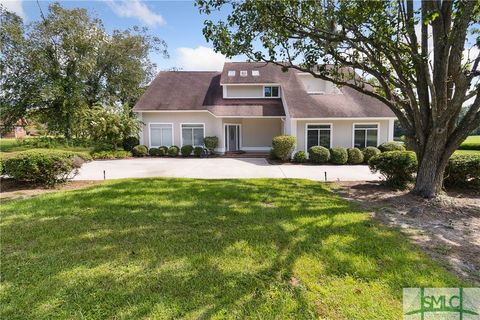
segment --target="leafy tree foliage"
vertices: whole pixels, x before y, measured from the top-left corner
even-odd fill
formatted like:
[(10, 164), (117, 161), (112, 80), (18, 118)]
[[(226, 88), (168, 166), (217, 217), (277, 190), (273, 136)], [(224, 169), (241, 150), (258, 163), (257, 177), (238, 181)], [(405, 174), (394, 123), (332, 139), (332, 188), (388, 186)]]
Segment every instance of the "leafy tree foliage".
[[(470, 132), (480, 124), (480, 95), (479, 91), (480, 61), (479, 46), (480, 2), (463, 0), (447, 1), (355, 1), (345, 0), (301, 1), (279, 0), (271, 1), (197, 0), (196, 4), (202, 13), (209, 14), (224, 7), (231, 12), (224, 21), (205, 21), (204, 36), (213, 43), (214, 49), (230, 57), (243, 54), (252, 60), (276, 63), (285, 69), (294, 68), (342, 86), (347, 86), (382, 101), (395, 113), (405, 131), (406, 137), (415, 150), (419, 163), (414, 193), (426, 197), (434, 197), (441, 188), (445, 167), (451, 155)], [(460, 111), (468, 99), (474, 99), (464, 117), (457, 122)], [(255, 48), (259, 45), (263, 46), (262, 51)]]
[(25, 25), (20, 17), (1, 8), (0, 45), (1, 53), (0, 57), (1, 87), (0, 102), (1, 120), (7, 130), (20, 118), (28, 114), (37, 118), (39, 122), (46, 124), (51, 133), (63, 134), (68, 138), (81, 133), (82, 129), (77, 126), (87, 111), (95, 105), (115, 105), (134, 104), (154, 75), (155, 66), (148, 58), (149, 52), (154, 51), (167, 55), (165, 42), (158, 38), (148, 35), (147, 30), (135, 27), (127, 30), (114, 30), (111, 35), (106, 32), (101, 20), (90, 17), (85, 9), (66, 9), (57, 3), (49, 5), (48, 13), (41, 20)]

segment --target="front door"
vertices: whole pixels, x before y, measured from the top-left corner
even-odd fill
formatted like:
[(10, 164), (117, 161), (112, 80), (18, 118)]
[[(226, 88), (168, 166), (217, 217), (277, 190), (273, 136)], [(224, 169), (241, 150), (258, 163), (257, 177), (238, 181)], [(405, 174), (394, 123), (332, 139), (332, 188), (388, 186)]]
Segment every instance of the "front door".
[(236, 124), (230, 125), (230, 124), (225, 126), (225, 136), (226, 150), (229, 151), (238, 151), (240, 148), (240, 125)]

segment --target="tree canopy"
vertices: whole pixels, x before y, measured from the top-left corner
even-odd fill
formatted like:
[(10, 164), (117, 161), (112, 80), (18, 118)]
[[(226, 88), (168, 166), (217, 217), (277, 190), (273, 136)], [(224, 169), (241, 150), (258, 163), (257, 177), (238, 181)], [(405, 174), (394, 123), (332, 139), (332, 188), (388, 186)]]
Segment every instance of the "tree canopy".
[(0, 65), (1, 79), (0, 110), (2, 123), (6, 129), (12, 126), (18, 119), (27, 115), (36, 117), (39, 122), (46, 124), (49, 132), (63, 134), (68, 138), (76, 134), (76, 124), (80, 123), (86, 111), (96, 105), (134, 105), (146, 86), (155, 74), (155, 65), (149, 60), (149, 53), (153, 51), (167, 55), (165, 42), (157, 37), (149, 35), (147, 29), (135, 27), (127, 30), (114, 30), (111, 34), (107, 33), (100, 19), (91, 17), (85, 9), (65, 9), (58, 2), (50, 5), (46, 14), (42, 14), (42, 19), (25, 25), (20, 17), (0, 7), (1, 24), (0, 29)]
[[(217, 10), (231, 10), (226, 19), (218, 21), (206, 20), (203, 32), (207, 40), (211, 41), (215, 50), (228, 56), (245, 55), (251, 60), (275, 63), (286, 69), (292, 68), (311, 73), (315, 77), (349, 87), (380, 100), (394, 112), (405, 131), (406, 137), (415, 150), (419, 161), (415, 193), (429, 197), (434, 196), (442, 186), (444, 169), (450, 156), (471, 131), (480, 125), (480, 95), (479, 90), (480, 64), (480, 2), (459, 0), (453, 1), (361, 1), (339, 0), (309, 1), (271, 0), (259, 1), (249, 0), (241, 2), (233, 0), (197, 0), (196, 4), (201, 12), (208, 15)], [(468, 108), (463, 117), (458, 119), (462, 108), (467, 104)]]

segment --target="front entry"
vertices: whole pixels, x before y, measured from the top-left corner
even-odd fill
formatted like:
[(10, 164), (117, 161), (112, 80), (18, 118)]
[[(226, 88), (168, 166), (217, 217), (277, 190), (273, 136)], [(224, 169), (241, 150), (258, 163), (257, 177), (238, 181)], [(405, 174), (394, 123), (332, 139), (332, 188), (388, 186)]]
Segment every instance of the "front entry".
[(226, 151), (239, 151), (240, 149), (240, 125), (238, 124), (226, 124), (225, 127), (225, 145)]

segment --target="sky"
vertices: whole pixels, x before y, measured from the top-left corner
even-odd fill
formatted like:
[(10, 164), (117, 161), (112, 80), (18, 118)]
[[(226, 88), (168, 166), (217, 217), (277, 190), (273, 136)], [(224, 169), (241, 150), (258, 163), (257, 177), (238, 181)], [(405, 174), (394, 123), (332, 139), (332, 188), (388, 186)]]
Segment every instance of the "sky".
[[(71, 0), (67, 1), (59, 1), (63, 7), (68, 8), (80, 7), (87, 9), (91, 16), (96, 16), (102, 20), (106, 29), (110, 32), (115, 29), (126, 29), (135, 25), (149, 28), (149, 33), (166, 41), (170, 58), (166, 59), (161, 54), (151, 54), (151, 60), (157, 64), (158, 70), (167, 70), (173, 68), (184, 70), (222, 70), (223, 63), (227, 60), (222, 54), (213, 52), (211, 44), (207, 43), (202, 33), (203, 22), (207, 17), (200, 14), (193, 1), (164, 1), (134, 0), (76, 1)], [(26, 23), (40, 19), (40, 12), (37, 1), (27, 0), (0, 0), (0, 3), (10, 11), (14, 11), (23, 18)], [(48, 11), (48, 6), (52, 1), (38, 1), (44, 13)], [(218, 14), (213, 18), (221, 18), (227, 15), (225, 11)], [(243, 60), (239, 57), (233, 60)]]

